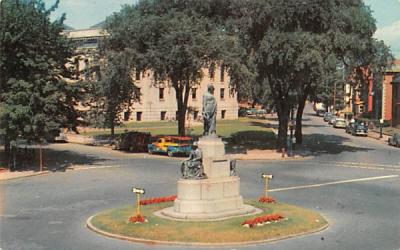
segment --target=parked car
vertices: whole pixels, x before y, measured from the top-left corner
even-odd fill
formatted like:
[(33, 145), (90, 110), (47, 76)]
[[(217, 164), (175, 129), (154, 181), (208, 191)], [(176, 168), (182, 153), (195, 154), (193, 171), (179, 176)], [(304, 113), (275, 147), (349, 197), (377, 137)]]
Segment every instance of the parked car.
[(324, 112), (324, 118), (322, 119), (326, 122), (329, 122), (330, 118), (331, 120), (332, 114), (330, 112), (326, 112), (325, 114)]
[(68, 141), (68, 139), (65, 133), (59, 133), (59, 135), (54, 138), (54, 142), (63, 143), (69, 142)]
[(247, 109), (245, 108), (239, 108), (238, 112), (238, 116), (240, 117), (244, 117), (247, 116)]
[(131, 132), (126, 132), (117, 136), (113, 141), (112, 144), (112, 149), (117, 150), (122, 150), (130, 152), (146, 152), (147, 150), (147, 146), (151, 141), (151, 135), (152, 134), (148, 133), (133, 131), (129, 131)]
[(256, 111), (256, 115), (257, 117), (261, 117), (265, 118), (267, 114), (267, 111), (265, 109), (261, 109)]
[(249, 109), (247, 109), (246, 112), (247, 115), (250, 116), (256, 115), (257, 109), (253, 108)]
[(336, 118), (333, 124), (333, 127), (336, 128), (346, 128), (346, 122), (344, 118)]
[(345, 128), (346, 132), (346, 133), (350, 134), (352, 129), (352, 126), (356, 123), (353, 121), (348, 121)]
[(333, 115), (331, 115), (330, 120), (329, 119), (328, 124), (332, 125), (335, 121), (336, 121), (337, 117)]
[(192, 149), (193, 142), (193, 138), (189, 137), (167, 136), (162, 136), (164, 137), (159, 137), (156, 141), (152, 143), (147, 146), (149, 155), (150, 154), (157, 153), (165, 153), (170, 157), (180, 154), (183, 155), (189, 155)]
[(388, 144), (393, 146), (400, 147), (400, 133), (395, 133), (393, 136), (388, 139)]
[(352, 127), (351, 128), (351, 134), (355, 136), (359, 135), (368, 136), (368, 127), (363, 123), (354, 123)]

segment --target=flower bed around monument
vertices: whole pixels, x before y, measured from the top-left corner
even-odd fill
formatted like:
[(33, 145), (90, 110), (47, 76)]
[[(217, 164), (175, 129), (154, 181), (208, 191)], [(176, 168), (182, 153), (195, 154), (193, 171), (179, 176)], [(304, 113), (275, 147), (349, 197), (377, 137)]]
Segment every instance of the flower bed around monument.
[(140, 205), (147, 205), (161, 203), (165, 202), (169, 202), (174, 201), (177, 197), (176, 195), (172, 195), (172, 196), (159, 197), (148, 199), (142, 200), (140, 201)]
[(264, 203), (276, 203), (276, 200), (274, 198), (270, 197), (263, 196), (259, 198), (259, 202)]
[(251, 228), (257, 226), (261, 226), (266, 224), (270, 224), (272, 222), (277, 222), (283, 219), (284, 219), (284, 217), (278, 214), (268, 214), (270, 215), (265, 215), (261, 216), (251, 219), (247, 220), (242, 223), (242, 226), (250, 227)]
[(147, 221), (144, 216), (140, 215), (135, 215), (137, 216), (133, 216), (129, 217), (129, 222), (132, 223), (143, 223)]
[[(307, 209), (282, 203), (261, 203), (257, 200), (247, 201), (246, 203), (262, 210), (261, 214), (253, 216), (235, 217), (230, 219), (219, 221), (178, 221), (166, 219), (157, 216), (153, 213), (162, 209), (173, 206), (173, 202), (161, 202), (142, 207), (141, 213), (148, 221), (144, 223), (135, 222), (135, 220), (127, 223), (127, 218), (135, 213), (135, 207), (131, 205), (124, 207), (105, 211), (94, 216), (88, 220), (88, 227), (93, 230), (101, 234), (116, 238), (149, 243), (164, 243), (173, 242), (173, 244), (218, 244), (225, 243), (229, 244), (275, 240), (318, 231), (327, 227), (327, 222), (322, 216), (315, 212)], [(261, 227), (262, 223), (267, 224), (267, 221), (260, 219), (255, 220), (255, 217), (264, 217), (265, 220), (269, 214), (270, 224)], [(254, 226), (250, 229), (242, 225), (245, 221)], [(271, 215), (281, 215), (283, 219), (278, 216), (271, 217)]]

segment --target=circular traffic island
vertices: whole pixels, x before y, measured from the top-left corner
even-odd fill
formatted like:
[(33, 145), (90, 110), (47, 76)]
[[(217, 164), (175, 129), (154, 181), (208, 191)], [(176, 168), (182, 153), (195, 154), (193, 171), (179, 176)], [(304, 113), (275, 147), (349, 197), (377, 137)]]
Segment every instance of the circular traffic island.
[(173, 202), (169, 202), (159, 203), (142, 206), (142, 214), (146, 221), (142, 223), (134, 222), (135, 209), (133, 205), (128, 207), (118, 208), (102, 212), (91, 217), (87, 221), (87, 227), (92, 230), (102, 235), (123, 240), (152, 244), (192, 245), (207, 246), (236, 245), (254, 244), (280, 240), (284, 239), (312, 233), (320, 231), (328, 227), (328, 222), (319, 214), (313, 211), (283, 203), (265, 203), (252, 200), (245, 203), (261, 210), (259, 214), (232, 218), (219, 221), (195, 221), (173, 220), (157, 216), (155, 213), (160, 210), (173, 206)]

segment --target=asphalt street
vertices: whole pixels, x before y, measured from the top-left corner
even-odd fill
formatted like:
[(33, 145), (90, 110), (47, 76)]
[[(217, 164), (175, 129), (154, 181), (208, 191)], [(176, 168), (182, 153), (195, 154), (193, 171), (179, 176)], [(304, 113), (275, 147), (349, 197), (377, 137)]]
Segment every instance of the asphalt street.
[[(310, 157), (303, 160), (287, 161), (239, 161), (238, 166), (241, 182), (241, 194), (247, 199), (259, 197), (262, 193), (263, 184), (260, 175), (263, 171), (275, 175), (270, 185), (271, 195), (280, 201), (308, 208), (317, 211), (326, 217), (331, 225), (326, 230), (310, 235), (259, 245), (236, 247), (226, 247), (225, 249), (380, 249), (387, 250), (400, 249), (400, 149), (388, 146), (385, 142), (369, 138), (347, 135), (343, 130), (331, 128), (319, 118), (309, 114), (304, 117), (305, 146)], [(197, 247), (177, 246), (147, 245), (122, 241), (101, 236), (85, 228), (87, 217), (104, 210), (134, 203), (134, 196), (130, 191), (132, 186), (144, 187), (149, 197), (171, 195), (176, 193), (176, 181), (179, 176), (179, 160), (160, 159), (132, 156), (99, 148), (66, 144), (52, 146), (52, 150), (62, 153), (67, 153), (73, 158), (81, 159), (82, 163), (89, 163), (93, 166), (72, 171), (54, 173), (23, 179), (0, 182), (0, 249), (16, 249), (202, 249)]]

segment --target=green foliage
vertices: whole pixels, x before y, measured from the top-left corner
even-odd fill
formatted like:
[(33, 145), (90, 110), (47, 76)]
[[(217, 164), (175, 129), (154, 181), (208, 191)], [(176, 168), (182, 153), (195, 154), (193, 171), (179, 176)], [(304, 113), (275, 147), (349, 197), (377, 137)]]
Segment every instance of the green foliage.
[(139, 1), (138, 5), (124, 6), (122, 10), (107, 19), (106, 29), (110, 34), (108, 41), (108, 48), (118, 51), (128, 48), (132, 53), (134, 60), (133, 64), (136, 70), (142, 71), (151, 70), (153, 74), (153, 84), (173, 87), (176, 93), (177, 107), (179, 114), (179, 134), (183, 135), (185, 132), (184, 127), (189, 95), (191, 88), (198, 85), (203, 76), (203, 68), (212, 66), (217, 60), (221, 58), (222, 44), (224, 40), (224, 31), (217, 29), (211, 19), (201, 13), (200, 8), (205, 14), (212, 10), (206, 6), (209, 2), (202, 4), (197, 1), (174, 1)]
[(63, 79), (70, 76), (65, 66), (72, 54), (72, 48), (67, 38), (62, 36), (64, 17), (51, 23), (49, 15), (58, 6), (58, 1), (50, 9), (46, 9), (44, 3), (39, 0), (22, 1), (4, 0), (0, 4), (0, 99), (2, 110), (0, 118), (0, 128), (5, 131), (9, 140), (14, 139), (19, 136), (27, 139), (36, 140), (44, 138), (51, 138), (58, 134), (60, 126), (74, 123), (70, 119), (73, 112), (74, 86), (68, 86)]
[(105, 59), (100, 67), (102, 68), (99, 72), (98, 81), (93, 81), (88, 83), (89, 87), (88, 91), (90, 98), (90, 102), (91, 108), (87, 115), (89, 116), (89, 121), (96, 127), (107, 128), (111, 128), (113, 136), (114, 132), (114, 127), (120, 124), (122, 120), (121, 113), (126, 110), (128, 110), (133, 102), (139, 100), (140, 94), (137, 87), (134, 84), (132, 73), (132, 57), (128, 50), (117, 52), (108, 51)]

